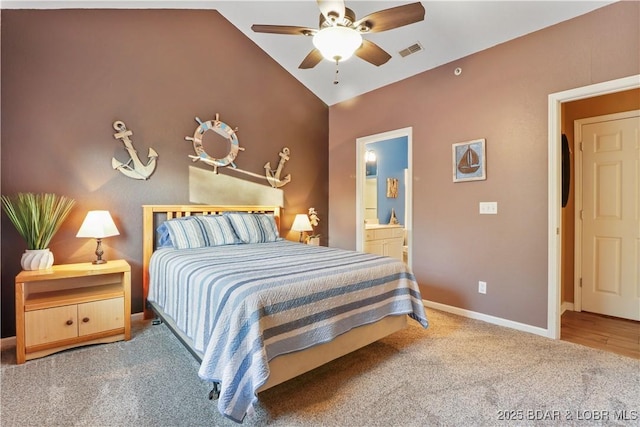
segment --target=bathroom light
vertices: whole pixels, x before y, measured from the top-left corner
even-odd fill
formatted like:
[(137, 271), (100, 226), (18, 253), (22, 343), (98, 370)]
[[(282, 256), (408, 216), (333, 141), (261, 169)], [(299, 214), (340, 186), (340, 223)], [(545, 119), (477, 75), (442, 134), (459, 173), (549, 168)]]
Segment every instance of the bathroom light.
[(314, 35), (313, 40), (313, 44), (321, 53), (324, 58), (336, 62), (343, 61), (351, 57), (356, 50), (362, 45), (362, 36), (354, 29), (338, 25), (330, 27), (323, 28)]
[(377, 158), (376, 159), (376, 155), (375, 151), (371, 150), (367, 150), (365, 154), (365, 161), (368, 162), (375, 162)]

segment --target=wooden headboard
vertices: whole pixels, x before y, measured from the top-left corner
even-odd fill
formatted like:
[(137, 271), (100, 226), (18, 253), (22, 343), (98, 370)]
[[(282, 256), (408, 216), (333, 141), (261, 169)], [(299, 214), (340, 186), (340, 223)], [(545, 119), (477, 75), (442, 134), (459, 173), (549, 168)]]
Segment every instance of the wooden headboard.
[(149, 266), (151, 255), (155, 249), (156, 241), (156, 230), (159, 225), (166, 220), (174, 218), (185, 217), (195, 215), (214, 215), (229, 211), (255, 213), (266, 213), (274, 215), (278, 230), (280, 230), (281, 207), (277, 206), (240, 205), (143, 205), (143, 292), (144, 318), (149, 319), (153, 317), (153, 313), (146, 307), (146, 303), (149, 287)]

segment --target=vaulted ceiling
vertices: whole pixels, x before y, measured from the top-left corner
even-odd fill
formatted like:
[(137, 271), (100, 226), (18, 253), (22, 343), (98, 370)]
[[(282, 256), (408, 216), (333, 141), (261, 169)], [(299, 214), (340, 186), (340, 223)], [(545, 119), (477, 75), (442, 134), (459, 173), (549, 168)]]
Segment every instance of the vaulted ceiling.
[[(298, 69), (299, 65), (313, 47), (311, 37), (291, 35), (257, 33), (250, 30), (253, 24), (285, 25), (318, 28), (320, 11), (316, 0), (272, 1), (203, 1), (81, 1), (37, 1), (2, 1), (2, 8), (167, 8), (216, 9), (235, 26), (328, 105), (334, 104), (448, 63), (474, 53), (583, 14), (612, 3), (612, 0), (590, 1), (421, 1), (427, 13), (423, 21), (387, 31), (369, 34), (364, 37), (378, 45), (392, 56), (384, 65), (377, 67), (355, 56), (339, 64), (336, 85), (336, 64), (325, 59), (311, 69)], [(374, 1), (346, 0), (346, 6), (353, 10), (358, 18), (380, 10), (411, 3), (407, 1)], [(418, 43), (423, 49), (404, 57), (398, 52)], [(452, 63), (452, 73), (457, 66)]]
[[(386, 64), (376, 67), (355, 56), (339, 65), (338, 84), (333, 84), (336, 68), (335, 62), (324, 60), (312, 69), (298, 69), (299, 65), (313, 47), (311, 37), (287, 35), (256, 33), (251, 30), (251, 24), (269, 24), (317, 27), (320, 13), (315, 0), (293, 1), (213, 2), (221, 14), (326, 103), (331, 105), (436, 67), (518, 37), (575, 17), (611, 3), (611, 1), (421, 1), (427, 13), (423, 21), (387, 31), (363, 36), (388, 52), (392, 57)], [(373, 12), (412, 2), (402, 1), (369, 1), (345, 0), (346, 6), (353, 10), (359, 19)], [(423, 50), (405, 57), (400, 56), (400, 51), (417, 43), (421, 44)], [(452, 64), (452, 74), (456, 67)]]

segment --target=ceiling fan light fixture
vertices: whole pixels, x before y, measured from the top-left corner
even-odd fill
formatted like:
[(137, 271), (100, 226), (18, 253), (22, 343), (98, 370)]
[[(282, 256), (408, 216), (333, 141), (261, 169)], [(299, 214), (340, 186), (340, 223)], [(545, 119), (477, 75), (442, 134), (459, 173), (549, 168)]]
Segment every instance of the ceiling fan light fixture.
[(356, 50), (362, 45), (362, 36), (354, 29), (342, 26), (334, 26), (321, 29), (313, 36), (313, 44), (321, 53), (323, 57), (333, 62), (343, 61), (351, 57)]

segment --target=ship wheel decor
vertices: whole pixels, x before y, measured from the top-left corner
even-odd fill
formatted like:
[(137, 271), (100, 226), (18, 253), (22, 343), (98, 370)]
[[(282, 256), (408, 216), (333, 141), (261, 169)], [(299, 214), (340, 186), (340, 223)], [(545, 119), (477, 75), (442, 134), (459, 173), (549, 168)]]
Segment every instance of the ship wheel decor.
[(460, 143), (452, 144), (453, 166), (453, 182), (473, 181), (482, 180), (486, 180), (486, 148), (485, 139), (479, 139)]
[[(219, 115), (217, 112), (215, 119), (203, 122), (197, 117), (195, 119), (199, 124), (194, 133), (194, 137), (185, 137), (185, 140), (192, 141), (196, 155), (189, 155), (193, 162), (201, 161), (214, 167), (214, 173), (217, 173), (217, 168), (229, 166), (236, 168), (234, 161), (240, 151), (244, 151), (244, 148), (240, 147), (236, 133), (238, 129), (233, 129), (225, 123), (219, 120)], [(202, 140), (204, 134), (210, 129), (227, 140), (230, 145), (230, 150), (226, 156), (222, 158), (213, 158), (207, 154), (203, 147)]]

